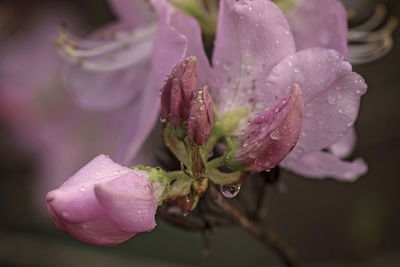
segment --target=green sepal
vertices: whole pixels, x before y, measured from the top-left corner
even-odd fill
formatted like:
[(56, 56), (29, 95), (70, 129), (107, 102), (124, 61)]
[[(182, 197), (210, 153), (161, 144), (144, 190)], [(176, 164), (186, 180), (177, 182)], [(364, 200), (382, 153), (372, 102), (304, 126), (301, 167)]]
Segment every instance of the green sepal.
[(145, 171), (149, 173), (148, 181), (149, 180), (153, 185), (158, 185), (163, 191), (160, 197), (159, 198), (158, 205), (161, 205), (164, 200), (168, 195), (168, 193), (170, 190), (170, 185), (171, 179), (166, 171), (158, 167), (156, 168), (149, 167), (147, 166), (140, 165), (132, 167), (132, 169), (136, 169), (141, 171)]
[(288, 11), (294, 7), (295, 7), (295, 2), (292, 0), (273, 0), (273, 1), (283, 12), (287, 12)]
[(243, 174), (244, 173), (239, 171), (230, 173), (224, 173), (216, 169), (209, 169), (211, 170), (207, 170), (206, 174), (207, 178), (211, 180), (213, 183), (221, 185), (229, 185), (238, 183), (241, 179)]
[(192, 178), (188, 176), (184, 173), (180, 171), (178, 171), (174, 172), (168, 173), (169, 176), (171, 181), (175, 180), (170, 186), (167, 196), (167, 198), (171, 198), (188, 195), (191, 191), (191, 187), (193, 180)]
[(182, 136), (180, 130), (177, 131), (173, 126), (172, 124), (169, 124), (164, 127), (163, 132), (163, 138), (166, 145), (179, 161), (180, 161), (187, 166), (189, 166), (187, 147), (185, 143), (181, 141)]

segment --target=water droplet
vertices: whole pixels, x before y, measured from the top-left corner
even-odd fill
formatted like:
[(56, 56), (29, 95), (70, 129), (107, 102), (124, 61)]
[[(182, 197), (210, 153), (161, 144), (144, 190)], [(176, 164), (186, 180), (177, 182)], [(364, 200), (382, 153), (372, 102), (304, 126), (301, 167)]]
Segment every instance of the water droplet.
[(62, 216), (66, 219), (70, 216), (69, 211), (65, 210), (62, 212)]
[(293, 68), (293, 70), (295, 73), (299, 73), (300, 71), (299, 66), (298, 68), (297, 66)]
[(137, 213), (140, 214), (142, 213), (142, 210), (139, 209), (138, 211), (137, 209)]
[(328, 103), (332, 105), (334, 105), (336, 102), (336, 97), (332, 95), (330, 96), (328, 96)]
[(228, 186), (222, 186), (221, 188), (221, 192), (224, 197), (229, 198), (233, 198), (239, 194), (241, 186), (239, 185), (230, 185)]
[(304, 153), (304, 149), (300, 147), (296, 147), (295, 150), (296, 153), (299, 154), (303, 154)]
[(280, 131), (281, 130), (277, 129), (273, 131), (270, 134), (270, 138), (274, 140), (278, 140), (282, 139), (283, 135)]
[(338, 113), (343, 113), (344, 112), (343, 109), (338, 109)]
[(100, 175), (102, 173), (100, 171), (96, 171), (95, 173), (96, 175)]
[(305, 112), (305, 116), (309, 118), (313, 116), (313, 111), (311, 110), (306, 110)]
[(160, 122), (163, 123), (167, 122), (166, 121), (166, 120), (162, 115), (160, 118)]
[(116, 175), (120, 174), (120, 171), (119, 170), (115, 170), (113, 173)]
[(86, 190), (86, 188), (85, 187), (81, 187), (80, 190), (82, 192)]

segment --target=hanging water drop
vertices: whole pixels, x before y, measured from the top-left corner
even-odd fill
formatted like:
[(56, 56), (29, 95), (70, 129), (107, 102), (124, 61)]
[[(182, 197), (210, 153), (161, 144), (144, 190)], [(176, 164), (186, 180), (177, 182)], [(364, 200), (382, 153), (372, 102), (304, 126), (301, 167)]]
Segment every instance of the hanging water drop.
[(278, 140), (282, 139), (283, 135), (280, 131), (281, 130), (277, 129), (273, 131), (272, 131), (269, 136), (270, 136), (270, 138), (274, 140)]
[(241, 185), (230, 185), (228, 186), (221, 186), (221, 192), (224, 197), (229, 198), (233, 198), (237, 196), (240, 191)]

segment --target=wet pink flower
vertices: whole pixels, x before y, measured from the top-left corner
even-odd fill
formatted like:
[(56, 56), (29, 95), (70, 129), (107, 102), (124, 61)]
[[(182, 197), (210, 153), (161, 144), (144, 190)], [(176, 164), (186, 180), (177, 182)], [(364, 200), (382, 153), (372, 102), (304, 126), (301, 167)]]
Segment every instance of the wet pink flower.
[[(355, 179), (366, 172), (366, 164), (360, 159), (350, 162), (346, 162), (327, 152), (322, 151), (339, 140), (352, 126), (358, 114), (360, 96), (366, 92), (366, 84), (360, 76), (352, 71), (350, 63), (343, 61), (342, 53), (322, 48), (311, 48), (296, 52), (294, 40), (287, 22), (281, 11), (271, 1), (232, 1), (226, 0), (221, 2), (216, 41), (213, 57), (213, 67), (216, 81), (213, 86), (212, 91), (216, 105), (221, 113), (244, 107), (248, 109), (248, 115), (243, 119), (238, 131), (238, 137), (247, 126), (246, 121), (252, 118), (288, 95), (293, 84), (298, 84), (302, 91), (302, 97), (304, 104), (304, 113), (301, 134), (293, 151), (286, 156), (281, 165), (300, 174), (314, 178), (332, 177), (347, 181)], [(282, 138), (282, 142), (288, 141)]]
[(46, 199), (49, 212), (54, 221), (59, 228), (68, 232), (77, 239), (90, 244), (105, 246), (114, 246), (125, 241), (140, 232), (150, 231), (156, 226), (155, 215), (159, 200), (164, 189), (158, 184), (149, 181), (150, 172), (128, 168), (115, 163), (108, 156), (100, 155), (95, 158), (67, 180), (61, 187), (48, 193)]
[[(212, 61), (213, 67), (207, 64), (199, 67), (199, 80), (203, 77), (209, 77), (204, 84), (208, 84), (220, 117), (229, 111), (246, 108), (247, 114), (240, 122), (235, 135), (241, 140), (247, 126), (247, 122), (252, 120), (288, 96), (293, 84), (298, 84), (301, 89), (304, 108), (301, 131), (297, 143), (292, 151), (281, 161), (281, 166), (305, 176), (318, 178), (331, 177), (346, 181), (352, 181), (366, 172), (366, 164), (360, 159), (350, 162), (343, 161), (333, 154), (323, 151), (335, 143), (350, 130), (358, 114), (360, 98), (366, 91), (366, 85), (362, 77), (352, 71), (350, 63), (344, 61), (342, 53), (324, 48), (310, 48), (296, 52), (295, 42), (288, 23), (281, 10), (272, 2), (263, 0), (245, 1), (221, 0), (217, 32)], [(199, 35), (188, 42), (191, 49), (189, 55), (204, 56), (201, 39)], [(293, 145), (293, 134), (289, 139), (283, 137), (280, 142)]]

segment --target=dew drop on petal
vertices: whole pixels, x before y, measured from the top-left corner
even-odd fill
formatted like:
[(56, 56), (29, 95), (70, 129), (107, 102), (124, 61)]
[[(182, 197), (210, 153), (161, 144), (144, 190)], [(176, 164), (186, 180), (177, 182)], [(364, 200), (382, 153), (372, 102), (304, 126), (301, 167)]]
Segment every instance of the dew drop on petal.
[(70, 215), (69, 212), (70, 211), (65, 210), (62, 212), (62, 216), (66, 219), (68, 219)]
[(240, 191), (241, 186), (239, 185), (231, 185), (227, 186), (221, 186), (221, 192), (224, 197), (229, 198), (233, 198), (237, 196)]
[(282, 139), (283, 136), (279, 129), (277, 129), (275, 130), (270, 133), (270, 138), (274, 140), (278, 140)]

